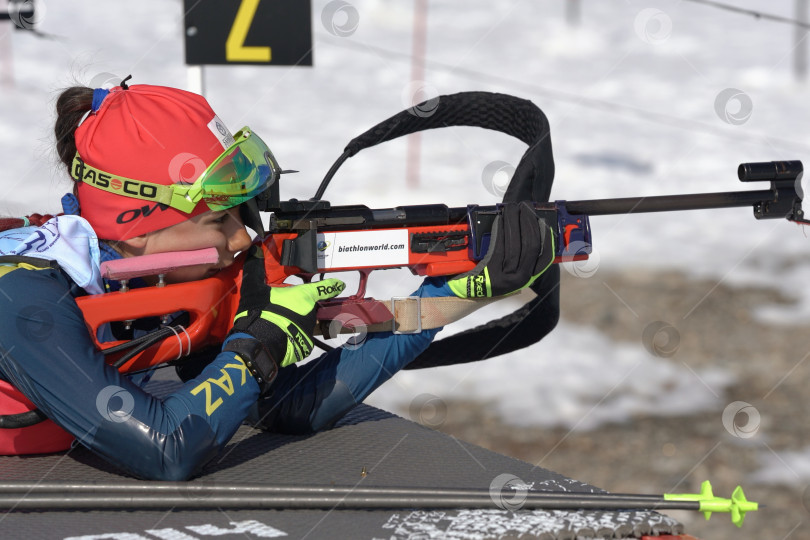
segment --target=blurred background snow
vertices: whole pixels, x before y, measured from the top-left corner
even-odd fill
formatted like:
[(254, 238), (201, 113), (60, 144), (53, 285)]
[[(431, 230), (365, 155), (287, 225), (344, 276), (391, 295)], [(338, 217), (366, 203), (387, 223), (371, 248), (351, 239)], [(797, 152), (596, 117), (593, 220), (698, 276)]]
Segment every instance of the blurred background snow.
[[(414, 84), (411, 57), (415, 3), (374, 0), (350, 0), (336, 26), (356, 16), (357, 29), (342, 38), (320, 18), (327, 1), (313, 0), (314, 68), (206, 67), (205, 96), (233, 132), (247, 123), (271, 145), (282, 166), (302, 171), (282, 181), (283, 197), (311, 198), (324, 173), (351, 138), (410, 105), (416, 89), (429, 96), (481, 89), (532, 99), (549, 116), (557, 170), (552, 198), (567, 200), (748, 189), (735, 178), (739, 162), (804, 159), (810, 149), (808, 86), (794, 75), (793, 55), (797, 39), (792, 26), (685, 1), (583, 1), (577, 23), (566, 20), (566, 0), (428, 2), (424, 78)], [(54, 103), (60, 89), (78, 83), (89, 85), (132, 74), (131, 84), (145, 83), (187, 87), (183, 42), (183, 5), (179, 0), (37, 2), (39, 29), (50, 38), (11, 29), (11, 22), (0, 23), (4, 83), (0, 92), (1, 215), (59, 211), (59, 198), (71, 185), (53, 150)], [(589, 428), (607, 421), (623, 421), (638, 412), (667, 415), (722, 408), (727, 402), (707, 388), (730, 384), (733, 376), (719, 368), (697, 372), (649, 353), (640, 343), (614, 343), (596, 330), (563, 322), (554, 333), (532, 348), (486, 363), (399, 374), (371, 397), (371, 403), (403, 413), (414, 398), (426, 393), (444, 400), (474, 398), (492, 403), (508, 421), (526, 425)], [(731, 284), (775, 285), (799, 302), (796, 306), (763, 306), (760, 315), (770, 321), (794, 321), (810, 313), (810, 299), (804, 286), (810, 262), (807, 233), (787, 221), (758, 221), (745, 209), (592, 218), (597, 265), (591, 279), (598, 279), (599, 272), (645, 268), (677, 270)], [(365, 204), (374, 208), (439, 201), (454, 206), (495, 201), (486, 165), (499, 160), (516, 165), (525, 147), (504, 135), (469, 127), (422, 133), (419, 188), (406, 185), (407, 140), (399, 140), (364, 151), (344, 165), (325, 195), (333, 204)], [(370, 293), (378, 297), (407, 294), (419, 281), (405, 272), (390, 271), (371, 278)], [(734, 4), (792, 18), (793, 1), (745, 1)], [(444, 330), (452, 333), (506, 311), (509, 306), (498, 306)]]

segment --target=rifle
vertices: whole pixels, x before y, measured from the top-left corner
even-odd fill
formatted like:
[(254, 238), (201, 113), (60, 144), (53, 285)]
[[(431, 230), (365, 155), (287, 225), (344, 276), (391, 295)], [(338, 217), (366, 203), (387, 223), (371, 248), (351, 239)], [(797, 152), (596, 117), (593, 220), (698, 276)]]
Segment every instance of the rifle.
[[(349, 331), (357, 331), (360, 326), (389, 324), (386, 329), (397, 330), (394, 320), (395, 300), (388, 304), (365, 296), (366, 283), (372, 270), (406, 267), (419, 276), (450, 276), (471, 270), (487, 251), (491, 229), (502, 205), (470, 205), (453, 209), (437, 203), (374, 210), (362, 205), (333, 206), (321, 197), (340, 165), (362, 149), (413, 132), (431, 128), (462, 125), (494, 129), (520, 138), (530, 146), (516, 170), (503, 202), (532, 200), (539, 222), (549, 227), (554, 237), (555, 263), (588, 259), (592, 243), (589, 216), (752, 206), (757, 219), (783, 218), (805, 225), (800, 182), (804, 167), (799, 160), (740, 164), (737, 177), (743, 182), (770, 182), (769, 188), (759, 190), (575, 201), (547, 201), (554, 171), (547, 120), (538, 107), (528, 101), (499, 94), (469, 92), (440, 97), (437, 113), (427, 118), (409, 109), (392, 117), (351, 141), (327, 174), (312, 200), (281, 200), (278, 182), (251, 202), (258, 211), (271, 212), (268, 233), (262, 239), (268, 284), (279, 285), (294, 274), (309, 282), (315, 274), (352, 271), (360, 272), (359, 288), (353, 295), (319, 303), (318, 317), (323, 333), (329, 334), (325, 323), (337, 321)], [(126, 372), (149, 368), (222, 343), (230, 329), (238, 301), (242, 258), (213, 277), (201, 281), (132, 289), (76, 299), (95, 340), (100, 326), (114, 321), (129, 324), (138, 319), (187, 312), (188, 322), (179, 326), (167, 327), (137, 340), (97, 344), (111, 363)], [(553, 306), (560, 274), (549, 271), (550, 279), (539, 280), (531, 287), (539, 296), (513, 314), (468, 332), (488, 340), (510, 334), (518, 325), (540, 329), (515, 342), (488, 348), (487, 357), (505, 353), (539, 340), (557, 321), (543, 322), (549, 315), (537, 307), (544, 302)], [(131, 270), (138, 258), (125, 259), (103, 269), (110, 278), (123, 280), (140, 275), (166, 273), (189, 254), (169, 254), (172, 264), (142, 262), (142, 269)], [(480, 352), (470, 353), (471, 347), (481, 348), (466, 335), (438, 341), (453, 346), (462, 338), (468, 345), (451, 357), (417, 359), (417, 368), (479, 359)], [(190, 258), (190, 265), (206, 261), (204, 252), (201, 258)], [(252, 229), (263, 228), (253, 220)]]

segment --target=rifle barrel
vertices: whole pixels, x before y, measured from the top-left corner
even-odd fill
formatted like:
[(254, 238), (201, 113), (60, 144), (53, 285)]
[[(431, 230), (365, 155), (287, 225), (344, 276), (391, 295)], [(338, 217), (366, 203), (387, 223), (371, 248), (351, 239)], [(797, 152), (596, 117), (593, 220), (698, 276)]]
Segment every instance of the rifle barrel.
[(771, 190), (758, 190), (754, 191), (746, 191), (660, 196), (622, 198), (594, 200), (565, 201), (565, 207), (571, 214), (598, 215), (610, 215), (623, 214), (725, 208), (751, 206), (764, 201), (771, 201), (775, 199), (775, 193)]

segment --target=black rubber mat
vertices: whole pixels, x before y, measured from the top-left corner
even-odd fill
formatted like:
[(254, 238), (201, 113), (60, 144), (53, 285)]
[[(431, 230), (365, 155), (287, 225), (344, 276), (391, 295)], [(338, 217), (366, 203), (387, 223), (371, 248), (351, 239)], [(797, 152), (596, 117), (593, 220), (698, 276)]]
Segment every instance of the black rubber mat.
[[(577, 511), (503, 510), (493, 509), (425, 510), (257, 510), (207, 509), (203, 510), (15, 511), (0, 514), (0, 539), (62, 538), (139, 540), (146, 539), (187, 540), (201, 538), (349, 538), (353, 539), (502, 538), (630, 538), (648, 534), (681, 534), (683, 526), (667, 516), (648, 511)], [(209, 486), (242, 483), (293, 486), (468, 488), (487, 490), (499, 474), (515, 476), (530, 490), (593, 492), (596, 488), (514, 459), (475, 446), (362, 404), (331, 430), (308, 436), (291, 436), (270, 434), (242, 426), (221, 456), (214, 460), (191, 484)], [(65, 454), (27, 457), (0, 457), (0, 480), (8, 482), (55, 483), (140, 483), (116, 470), (80, 446)], [(206, 498), (204, 491), (186, 496)]]

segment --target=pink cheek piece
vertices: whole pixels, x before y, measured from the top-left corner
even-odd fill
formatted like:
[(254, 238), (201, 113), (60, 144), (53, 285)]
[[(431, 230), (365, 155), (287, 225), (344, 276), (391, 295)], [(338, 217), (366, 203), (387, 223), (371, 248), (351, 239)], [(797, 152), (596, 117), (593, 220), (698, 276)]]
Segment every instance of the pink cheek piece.
[(124, 258), (101, 263), (101, 273), (103, 278), (115, 280), (125, 280), (144, 276), (165, 274), (178, 269), (191, 266), (205, 264), (214, 264), (218, 262), (219, 256), (216, 248), (211, 247), (197, 250), (169, 252)]

